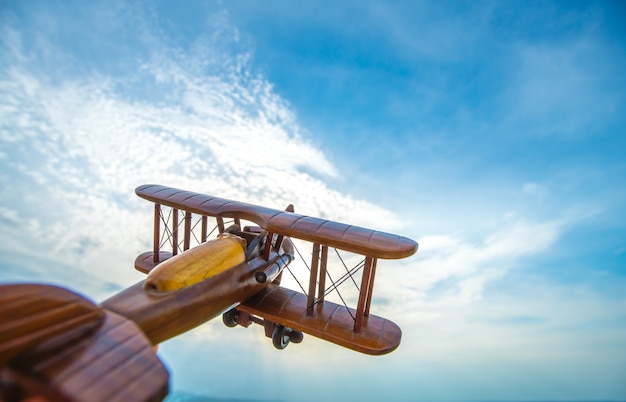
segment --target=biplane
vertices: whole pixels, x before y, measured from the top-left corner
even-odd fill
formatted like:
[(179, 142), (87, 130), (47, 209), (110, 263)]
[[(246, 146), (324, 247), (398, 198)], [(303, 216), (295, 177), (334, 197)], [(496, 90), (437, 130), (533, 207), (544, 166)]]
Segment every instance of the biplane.
[[(135, 268), (147, 275), (146, 279), (97, 304), (67, 289), (41, 284), (1, 285), (0, 293), (0, 400), (19, 400), (34, 395), (53, 400), (92, 401), (131, 400), (144, 401), (161, 400), (167, 395), (169, 375), (154, 351), (154, 346), (221, 315), (225, 325), (232, 327), (260, 324), (276, 348), (283, 349), (290, 343), (300, 343), (307, 334), (359, 352), (374, 355), (386, 354), (396, 349), (401, 341), (401, 330), (394, 322), (370, 313), (378, 260), (407, 258), (417, 251), (417, 243), (405, 237), (295, 213), (292, 204), (283, 211), (157, 185), (144, 185), (136, 188), (136, 194), (154, 204), (153, 247), (135, 259)], [(303, 244), (310, 246), (310, 264), (306, 262), (308, 281), (298, 291), (282, 285), (284, 273), (300, 253)], [(360, 255), (363, 259), (339, 278), (330, 275), (330, 249)], [(341, 297), (341, 303), (330, 300), (328, 295), (349, 278), (359, 291), (354, 308)]]

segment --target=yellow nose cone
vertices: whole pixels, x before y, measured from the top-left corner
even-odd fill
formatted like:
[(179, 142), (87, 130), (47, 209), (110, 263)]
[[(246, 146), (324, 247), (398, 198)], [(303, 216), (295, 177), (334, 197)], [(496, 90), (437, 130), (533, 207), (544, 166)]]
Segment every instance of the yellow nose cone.
[(144, 284), (144, 289), (162, 292), (171, 292), (194, 284), (218, 274), (245, 261), (245, 253), (246, 241), (240, 237), (230, 234), (222, 234), (216, 239), (208, 241), (181, 254), (173, 257), (155, 267), (148, 275)]

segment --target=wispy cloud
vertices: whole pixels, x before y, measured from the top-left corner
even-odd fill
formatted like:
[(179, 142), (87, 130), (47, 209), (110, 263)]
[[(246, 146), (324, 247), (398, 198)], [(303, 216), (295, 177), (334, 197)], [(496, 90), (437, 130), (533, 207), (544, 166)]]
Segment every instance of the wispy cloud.
[[(48, 41), (45, 30), (35, 35), (36, 42), (45, 44), (44, 48), (26, 46), (19, 31), (10, 24), (3, 27), (2, 58), (7, 66), (0, 78), (0, 119), (2, 123), (0, 135), (6, 155), (2, 160), (4, 217), (7, 225), (20, 221), (19, 226), (2, 231), (26, 255), (33, 245), (44, 251), (40, 255), (65, 264), (88, 266), (94, 276), (123, 282), (136, 277), (132, 272), (133, 255), (146, 247), (149, 236), (149, 208), (133, 199), (133, 188), (145, 182), (155, 182), (279, 208), (293, 202), (300, 212), (385, 229), (402, 225), (396, 216), (380, 207), (329, 188), (322, 179), (338, 175), (334, 166), (303, 132), (287, 102), (274, 93), (270, 83), (250, 70), (247, 53), (215, 55), (215, 41), (202, 37), (194, 46), (193, 56), (172, 49), (154, 33), (148, 31), (153, 57), (142, 61), (140, 72), (119, 76), (104, 71), (74, 75), (41, 72), (38, 52), (50, 52), (64, 44)], [(140, 77), (145, 83), (160, 86), (161, 94), (142, 99), (125, 95), (122, 86)]]
[[(18, 232), (13, 229), (14, 249), (27, 254), (29, 241), (50, 250), (50, 258), (70, 264), (84, 264), (102, 267), (95, 275), (134, 278), (130, 267), (134, 254), (148, 246), (149, 214), (141, 214), (141, 203), (133, 198), (132, 189), (143, 182), (156, 182), (280, 208), (292, 202), (302, 213), (394, 231), (406, 224), (398, 215), (364, 200), (352, 197), (329, 187), (324, 180), (340, 174), (321, 149), (315, 147), (287, 102), (274, 92), (272, 84), (250, 67), (251, 53), (240, 45), (224, 46), (224, 41), (238, 42), (238, 35), (223, 13), (211, 17), (215, 32), (199, 36), (192, 44), (193, 54), (170, 44), (165, 34), (145, 20), (138, 24), (147, 47), (138, 62), (140, 69), (123, 75), (100, 71), (71, 75), (60, 74), (57, 67), (47, 76), (38, 63), (44, 56), (37, 53), (59, 48), (66, 53), (72, 51), (66, 45), (48, 40), (45, 32), (29, 33), (41, 47), (28, 47), (19, 30), (9, 23), (3, 29), (3, 60), (8, 64), (0, 80), (2, 129), (0, 136), (9, 153), (1, 160), (4, 177), (5, 223), (21, 222)], [(506, 274), (520, 259), (541, 253), (554, 244), (567, 228), (560, 219), (544, 221), (515, 216), (484, 222), (484, 196), (465, 203), (476, 209), (456, 233), (433, 205), (410, 216), (430, 230), (439, 227), (444, 235), (423, 235), (416, 269), (408, 270), (391, 283), (406, 291), (404, 301), (442, 288), (450, 299), (462, 303), (480, 300), (488, 284)], [(527, 182), (520, 191), (528, 197), (545, 197), (552, 183)], [(112, 264), (99, 257), (104, 252), (121, 255)], [(127, 86), (158, 89), (131, 94)], [(466, 226), (480, 222), (481, 229), (473, 232)], [(46, 213), (39, 204), (46, 199)], [(466, 187), (459, 192), (472, 194)]]
[[(615, 214), (625, 199), (614, 178), (624, 176), (618, 162), (615, 174), (575, 160), (553, 168), (531, 158), (512, 174), (507, 160), (518, 156), (515, 141), (501, 133), (519, 133), (518, 123), (536, 127), (535, 136), (559, 132), (571, 139), (584, 138), (596, 116), (612, 116), (623, 96), (614, 88), (601, 92), (612, 80), (593, 74), (603, 50), (584, 40), (573, 40), (569, 46), (517, 42), (504, 56), (514, 55), (515, 65), (506, 71), (509, 86), (487, 86), (479, 79), (468, 86), (441, 73), (441, 65), (451, 66), (479, 47), (453, 53), (465, 44), (479, 45), (487, 33), (473, 19), (440, 24), (448, 10), (424, 8), (419, 25), (396, 9), (374, 4), (370, 11), (382, 10), (380, 25), (405, 21), (391, 35), (405, 69), (425, 60), (435, 66), (426, 82), (408, 74), (410, 92), (395, 91), (398, 116), (435, 114), (439, 117), (410, 127), (403, 138), (342, 139), (363, 152), (359, 167), (382, 167), (375, 178), (355, 167), (347, 176), (298, 119), (295, 109), (254, 66), (254, 55), (223, 11), (206, 18), (207, 30), (184, 40), (166, 33), (149, 6), (121, 5), (83, 10), (85, 18), (55, 17), (31, 10), (37, 25), (21, 25), (24, 19), (3, 17), (0, 32), (0, 247), (4, 257), (0, 280), (45, 280), (68, 285), (98, 298), (143, 277), (131, 269), (136, 254), (149, 248), (152, 215), (149, 205), (135, 197), (132, 190), (141, 183), (154, 182), (278, 208), (294, 203), (298, 212), (414, 236), (421, 243), (418, 255), (406, 261), (380, 261), (372, 311), (398, 322), (405, 330), (400, 352), (374, 361), (311, 339), (281, 354), (271, 348), (259, 329), (225, 330), (215, 321), (163, 347), (178, 386), (219, 395), (241, 395), (240, 382), (231, 380), (236, 369), (238, 378), (265, 384), (264, 397), (319, 400), (319, 382), (334, 390), (349, 385), (345, 398), (382, 399), (389, 388), (406, 390), (425, 399), (483, 398), (494, 377), (503, 385), (488, 395), (505, 399), (508, 387), (529, 398), (560, 394), (549, 383), (581, 377), (570, 365), (607, 364), (588, 383), (615, 386), (615, 379), (603, 380), (600, 374), (625, 372), (617, 360), (623, 356), (623, 298), (614, 288), (609, 295), (588, 284), (558, 285), (542, 272), (554, 267), (534, 262), (560, 247), (568, 234), (595, 219), (620, 220), (624, 214)], [(366, 189), (359, 193), (395, 201), (395, 212), (329, 184), (350, 182), (360, 174)], [(454, 92), (460, 88), (496, 96), (475, 104)], [(362, 84), (357, 95), (373, 99), (376, 114), (386, 98), (373, 97)], [(277, 383), (276, 373), (292, 373), (294, 365), (307, 372)], [(402, 169), (385, 165), (397, 156), (414, 164)], [(202, 371), (188, 369), (201, 360), (219, 363)], [(350, 78), (352, 69), (323, 69), (318, 74), (340, 71), (342, 79)], [(478, 21), (491, 21), (491, 6), (476, 14)], [(84, 31), (90, 44), (66, 39)], [(592, 357), (594, 338), (608, 346)], [(95, 20), (103, 14), (115, 21), (113, 28)], [(608, 272), (602, 283), (622, 281)], [(450, 372), (459, 391), (449, 392)], [(359, 29), (351, 26), (346, 37), (358, 36)], [(365, 387), (354, 378), (368, 378), (372, 383)], [(84, 20), (97, 26), (93, 31), (85, 29)], [(542, 390), (523, 393), (540, 383)], [(216, 380), (207, 386), (206, 373)], [(535, 374), (546, 364), (551, 370)], [(104, 54), (88, 54), (92, 48)]]
[(452, 235), (437, 235), (425, 236), (419, 239), (420, 247), (426, 251), (417, 257), (414, 266), (408, 266), (393, 275), (393, 279), (382, 279), (394, 283), (384, 288), (382, 297), (393, 300), (392, 310), (403, 310), (405, 314), (419, 320), (423, 314), (433, 313), (415, 306), (425, 306), (427, 299), (438, 304), (437, 309), (445, 306), (452, 309), (481, 301), (487, 289), (513, 269), (521, 269), (520, 265), (524, 259), (538, 255), (552, 246), (560, 237), (564, 229), (564, 222), (531, 222), (514, 217), (503, 219), (500, 229), (490, 234), (477, 243)]

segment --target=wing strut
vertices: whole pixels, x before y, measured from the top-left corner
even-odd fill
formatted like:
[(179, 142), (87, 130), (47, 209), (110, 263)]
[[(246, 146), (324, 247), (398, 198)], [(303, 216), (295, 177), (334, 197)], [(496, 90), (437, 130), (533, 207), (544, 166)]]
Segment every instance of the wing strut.
[(375, 273), (376, 275), (377, 260), (375, 257), (373, 260), (371, 278), (369, 286), (367, 299), (366, 301), (364, 315), (365, 317), (369, 316), (374, 285)]
[(366, 313), (366, 301), (371, 300), (371, 296), (374, 278), (375, 259), (371, 257), (366, 257), (362, 279), (361, 288), (358, 301), (356, 314), (354, 328), (354, 332), (359, 332), (362, 326), (364, 317), (368, 315), (368, 310)]
[(201, 242), (203, 243), (207, 241), (208, 225), (208, 217), (203, 215), (201, 218)]
[(161, 203), (155, 203), (154, 218), (154, 232), (153, 255), (153, 260), (154, 264), (159, 263), (160, 249), (160, 232), (161, 210)]
[[(314, 312), (314, 306), (317, 304), (323, 304), (326, 291), (327, 262), (328, 256), (328, 246), (314, 243), (313, 246), (309, 280), (309, 285), (307, 294), (307, 303), (306, 312), (307, 316), (312, 316)], [(369, 316), (372, 297), (377, 261), (376, 257), (366, 256), (363, 265), (363, 271), (359, 293), (359, 297), (356, 311), (353, 317), (354, 321), (353, 332), (359, 332), (363, 325), (364, 319)], [(333, 281), (333, 285), (335, 289), (337, 285)], [(351, 277), (350, 271), (349, 276)]]
[(192, 217), (191, 212), (187, 211), (185, 211), (184, 220), (184, 237), (183, 250), (187, 250), (190, 248), (191, 232), (191, 223)]
[(327, 272), (328, 248), (326, 245), (322, 245), (321, 254), (321, 260), (319, 276), (318, 302), (323, 303), (326, 292), (326, 288), (325, 283)]
[(320, 243), (314, 243), (313, 248), (311, 268), (310, 275), (310, 279), (308, 295), (307, 308), (307, 314), (312, 316), (313, 312), (313, 308), (315, 301), (316, 288), (318, 277), (318, 271), (320, 248)]

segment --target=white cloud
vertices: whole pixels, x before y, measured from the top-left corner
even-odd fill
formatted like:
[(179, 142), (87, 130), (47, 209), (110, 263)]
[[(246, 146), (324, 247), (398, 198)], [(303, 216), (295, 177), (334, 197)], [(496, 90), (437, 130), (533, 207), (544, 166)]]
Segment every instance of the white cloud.
[[(22, 49), (20, 34), (7, 25), (4, 30), (2, 57), (8, 66), (0, 76), (0, 117), (3, 148), (16, 150), (1, 161), (3, 173), (3, 201), (14, 219), (31, 223), (20, 225), (11, 235), (11, 243), (23, 244), (17, 248), (27, 255), (33, 246), (41, 251), (40, 256), (60, 263), (84, 267), (90, 275), (122, 283), (138, 279), (132, 268), (133, 256), (145, 248), (150, 238), (150, 206), (135, 199), (133, 191), (138, 184), (153, 182), (279, 208), (293, 202), (299, 212), (381, 229), (397, 228), (402, 223), (391, 212), (363, 200), (355, 199), (327, 186), (320, 177), (337, 175), (336, 169), (323, 153), (306, 138), (287, 102), (274, 93), (271, 85), (262, 77), (251, 73), (247, 64), (248, 55), (234, 55), (231, 63), (224, 61), (232, 55), (223, 54), (217, 65), (213, 42), (203, 39), (195, 46), (193, 55), (177, 52), (150, 36), (158, 58), (145, 61), (141, 71), (120, 77), (99, 72), (75, 76), (42, 73), (37, 64), (37, 49)], [(163, 97), (139, 99), (127, 95), (124, 85), (137, 79), (163, 85)], [(43, 31), (38, 38), (50, 50), (61, 45), (47, 40)]]
[[(278, 208), (294, 202), (297, 212), (396, 232), (405, 224), (396, 214), (363, 200), (356, 199), (331, 188), (321, 178), (337, 176), (337, 171), (327, 157), (307, 139), (288, 103), (275, 93), (270, 82), (249, 70), (250, 53), (219, 53), (215, 38), (198, 37), (192, 54), (169, 47), (155, 33), (148, 33), (151, 58), (141, 61), (141, 70), (122, 77), (100, 73), (75, 77), (41, 75), (21, 45), (20, 34), (6, 27), (4, 60), (10, 63), (0, 82), (0, 118), (4, 143), (36, 150), (34, 154), (1, 161), (37, 186), (40, 198), (29, 199), (16, 213), (33, 224), (22, 227), (22, 243), (32, 241), (49, 250), (49, 259), (74, 265), (93, 266), (92, 274), (125, 282), (139, 278), (131, 270), (133, 255), (147, 247), (150, 237), (150, 207), (133, 198), (133, 188), (142, 183), (154, 182)], [(418, 257), (409, 264), (417, 266), (391, 279), (382, 279), (381, 296), (419, 303), (444, 283), (444, 298), (453, 305), (479, 301), (489, 283), (507, 273), (522, 258), (540, 253), (555, 242), (563, 229), (561, 221), (529, 222), (515, 215), (488, 226), (502, 228), (475, 241), (453, 234), (421, 237)], [(124, 86), (135, 81), (160, 86), (160, 96), (129, 97)], [(527, 182), (522, 191), (533, 195), (544, 191), (541, 184)], [(27, 198), (34, 189), (22, 184), (12, 202)], [(46, 214), (39, 212), (42, 196), (48, 200)], [(222, 34), (217, 34), (217, 40), (229, 39)], [(101, 255), (116, 256), (105, 261)], [(51, 49), (60, 44), (46, 43)], [(5, 183), (13, 184), (8, 176)]]
[(15, 224), (19, 223), (17, 211), (2, 206), (1, 208), (0, 206), (0, 219), (10, 224), (16, 225)]
[[(501, 219), (500, 229), (484, 237), (481, 241), (473, 243), (465, 239), (452, 235), (429, 235), (418, 239), (420, 250), (416, 257), (398, 264), (402, 268), (395, 268), (393, 276), (381, 280), (385, 285), (377, 293), (382, 299), (393, 300), (391, 311), (402, 311), (407, 315), (421, 320), (424, 314), (431, 315), (440, 308), (453, 309), (482, 300), (486, 289), (496, 280), (508, 274), (512, 269), (520, 267), (521, 262), (526, 258), (538, 255), (554, 245), (561, 235), (568, 221), (564, 219), (550, 222), (530, 222), (514, 216)], [(423, 306), (426, 301), (440, 307), (425, 310), (416, 306)]]
[[(38, 66), (37, 48), (25, 48), (19, 31), (2, 27), (0, 57), (7, 68), (0, 70), (0, 200), (0, 247), (5, 265), (0, 279), (54, 280), (99, 298), (117, 289), (112, 284), (126, 285), (143, 277), (131, 270), (135, 254), (151, 246), (151, 206), (133, 196), (135, 186), (149, 181), (279, 208), (293, 202), (298, 212), (395, 232), (406, 222), (389, 210), (330, 188), (324, 180), (339, 174), (333, 164), (301, 127), (288, 103), (277, 95), (269, 82), (249, 69), (250, 53), (221, 53), (213, 38), (201, 37), (189, 53), (170, 45), (155, 32), (145, 31), (147, 50), (124, 76), (101, 71), (59, 76), (59, 69)], [(496, 376), (498, 366), (510, 369), (512, 377), (525, 378), (544, 363), (555, 363), (547, 378), (562, 381), (566, 376), (552, 374), (568, 368), (553, 362), (561, 359), (578, 367), (590, 361), (598, 364), (615, 349), (603, 350), (599, 357), (568, 354), (593, 346), (593, 335), (573, 331), (577, 338), (564, 348), (561, 335), (577, 324), (590, 329), (596, 316), (604, 323), (616, 323), (615, 312), (623, 312), (623, 301), (616, 307), (592, 292), (567, 290), (551, 296), (553, 284), (512, 289), (509, 296), (490, 297), (502, 278), (523, 270), (523, 262), (548, 250), (581, 215), (571, 210), (549, 220), (530, 219), (516, 209), (500, 218), (485, 198), (471, 194), (487, 194), (500, 183), (479, 186), (473, 182), (425, 208), (412, 207), (412, 218), (421, 230), (428, 219), (432, 228), (441, 228), (445, 219), (449, 231), (420, 236), (420, 252), (410, 260), (379, 262), (372, 312), (399, 322), (405, 332), (400, 352), (374, 361), (310, 339), (282, 354), (272, 349), (259, 328), (228, 330), (213, 322), (173, 346), (168, 357), (173, 363), (174, 383), (196, 388), (206, 386), (206, 377), (188, 367), (201, 361), (219, 361), (210, 368), (225, 395), (237, 394), (239, 381), (231, 385), (232, 369), (249, 367), (238, 374), (267, 385), (279, 400), (288, 386), (290, 396), (310, 391), (310, 399), (319, 399), (316, 388), (322, 378), (334, 390), (357, 378), (370, 377), (373, 370), (386, 373), (386, 378), (373, 378), (374, 387), (362, 387), (352, 382), (351, 397), (387, 390), (391, 381), (422, 394), (420, 384), (436, 399), (454, 384), (461, 390), (450, 399), (482, 394), (475, 389), (494, 384), (475, 374), (477, 365)], [(554, 192), (552, 183), (512, 184), (525, 195), (539, 197)], [(289, 372), (294, 367), (314, 367), (306, 374), (289, 378), (289, 384), (272, 380), (276, 373)], [(523, 68), (520, 83), (540, 76), (541, 56)], [(31, 33), (51, 53), (63, 45), (49, 41), (44, 33)], [(607, 329), (600, 337), (623, 349), (623, 342), (614, 338), (619, 331)], [(462, 198), (465, 202), (461, 213), (440, 200)], [(522, 94), (529, 99), (540, 95), (541, 79)], [(529, 385), (501, 376), (503, 387)], [(547, 105), (555, 109), (564, 95), (556, 95)], [(575, 104), (564, 109), (574, 113), (581, 109)], [(563, 66), (577, 68), (566, 56)], [(548, 79), (558, 70), (548, 69)], [(519, 323), (508, 328), (500, 323)], [(579, 89), (588, 84), (584, 76)], [(191, 373), (193, 381), (180, 374)], [(532, 105), (520, 98), (520, 105)]]

